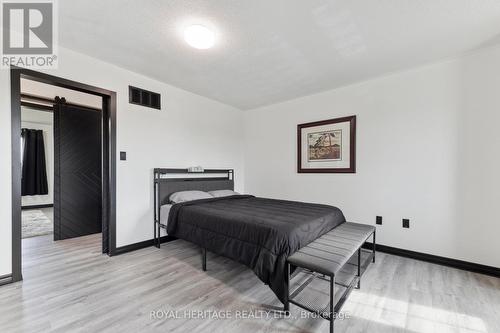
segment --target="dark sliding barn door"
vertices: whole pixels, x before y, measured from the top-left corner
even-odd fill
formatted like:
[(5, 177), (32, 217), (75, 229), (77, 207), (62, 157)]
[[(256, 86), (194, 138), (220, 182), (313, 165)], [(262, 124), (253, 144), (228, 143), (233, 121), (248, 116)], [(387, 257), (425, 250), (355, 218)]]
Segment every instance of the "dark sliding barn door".
[(64, 100), (57, 98), (54, 107), (54, 231), (54, 240), (59, 240), (87, 235), (102, 232), (102, 184), (101, 119), (101, 111), (66, 104)]

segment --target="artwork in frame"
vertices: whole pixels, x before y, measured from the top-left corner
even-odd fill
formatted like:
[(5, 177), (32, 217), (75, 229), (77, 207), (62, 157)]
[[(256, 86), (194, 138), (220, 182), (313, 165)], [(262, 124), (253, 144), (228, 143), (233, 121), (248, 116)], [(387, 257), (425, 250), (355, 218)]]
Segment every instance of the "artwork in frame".
[(298, 165), (298, 173), (355, 173), (356, 129), (356, 116), (350, 116), (339, 118), (302, 124), (297, 125)]

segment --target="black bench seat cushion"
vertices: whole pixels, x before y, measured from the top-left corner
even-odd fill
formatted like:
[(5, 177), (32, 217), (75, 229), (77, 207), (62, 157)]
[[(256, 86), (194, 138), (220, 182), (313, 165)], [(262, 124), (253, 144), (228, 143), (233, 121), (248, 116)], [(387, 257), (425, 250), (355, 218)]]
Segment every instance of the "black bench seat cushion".
[(345, 222), (335, 228), (297, 251), (292, 255), (288, 257), (288, 262), (299, 267), (308, 269), (318, 273), (329, 275), (335, 275), (345, 264), (375, 230), (374, 226), (349, 222)]

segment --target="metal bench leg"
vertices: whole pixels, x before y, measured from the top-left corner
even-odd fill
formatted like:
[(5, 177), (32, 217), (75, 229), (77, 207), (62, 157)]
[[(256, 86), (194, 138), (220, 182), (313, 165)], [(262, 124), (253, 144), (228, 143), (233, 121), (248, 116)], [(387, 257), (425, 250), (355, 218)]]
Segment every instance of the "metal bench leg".
[(357, 269), (357, 274), (358, 278), (357, 287), (355, 288), (360, 289), (361, 270), (360, 268), (361, 262), (361, 248), (359, 248), (358, 251)]
[(334, 312), (335, 300), (335, 277), (333, 274), (330, 278), (330, 333), (333, 333), (334, 331), (334, 324), (335, 316)]
[(290, 264), (287, 262), (285, 266), (284, 286), (285, 291), (284, 310), (285, 314), (287, 315), (289, 312), (290, 307), (289, 302), (289, 297), (290, 273)]
[(204, 248), (202, 248), (202, 267), (203, 271), (204, 271), (208, 270), (206, 268), (206, 249)]
[(376, 246), (376, 231), (374, 231), (373, 234), (373, 257), (372, 262), (375, 263)]

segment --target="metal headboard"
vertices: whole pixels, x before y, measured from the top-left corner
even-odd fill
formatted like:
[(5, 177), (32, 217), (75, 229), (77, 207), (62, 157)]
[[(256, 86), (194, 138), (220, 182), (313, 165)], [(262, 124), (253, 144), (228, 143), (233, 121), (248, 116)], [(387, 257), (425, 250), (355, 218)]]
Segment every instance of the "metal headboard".
[(166, 169), (154, 168), (155, 196), (160, 206), (169, 203), (169, 198), (171, 194), (180, 191), (194, 190), (207, 191), (225, 189), (234, 190), (234, 171), (231, 169), (209, 169), (202, 172), (190, 172), (186, 169)]
[(190, 172), (186, 169), (160, 168), (154, 168), (154, 205), (155, 239), (159, 248), (160, 228), (167, 228), (161, 224), (160, 213), (160, 206), (170, 203), (169, 198), (171, 194), (181, 191), (194, 190), (208, 191), (215, 190), (234, 190), (234, 169), (207, 169), (202, 172)]
[(234, 169), (208, 169), (201, 172), (191, 172), (187, 169), (174, 169), (154, 168), (154, 175), (154, 242), (156, 247), (160, 248), (161, 238), (161, 228), (165, 229), (168, 227), (161, 223), (160, 213), (161, 211), (160, 206), (170, 203), (170, 195), (175, 192), (196, 190), (203, 191), (226, 190), (234, 190)]

